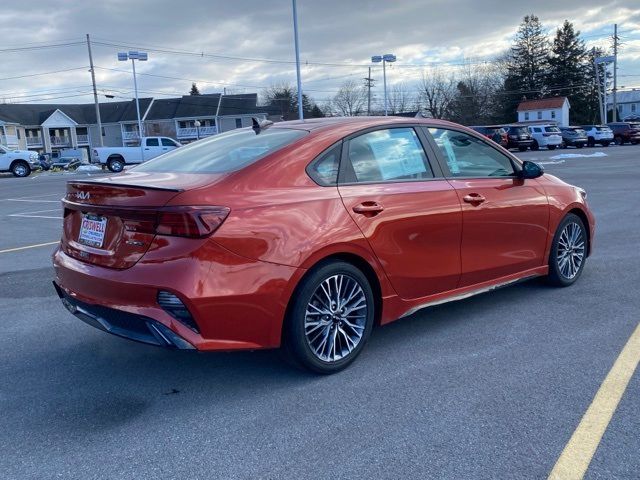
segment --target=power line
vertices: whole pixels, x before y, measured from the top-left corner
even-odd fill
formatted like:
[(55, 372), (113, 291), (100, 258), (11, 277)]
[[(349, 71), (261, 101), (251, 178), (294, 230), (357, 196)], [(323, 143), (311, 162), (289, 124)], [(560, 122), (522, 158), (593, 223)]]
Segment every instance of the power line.
[(37, 46), (29, 46), (9, 48), (0, 49), (0, 53), (14, 52), (25, 51), (40, 50), (44, 49), (57, 48), (79, 45), (83, 44), (83, 42), (68, 42), (70, 43), (49, 44)]
[(60, 70), (45, 72), (30, 74), (25, 75), (0, 78), (0, 81), (7, 80), (19, 79), (52, 74), (80, 70), (89, 68), (86, 66), (78, 67)]

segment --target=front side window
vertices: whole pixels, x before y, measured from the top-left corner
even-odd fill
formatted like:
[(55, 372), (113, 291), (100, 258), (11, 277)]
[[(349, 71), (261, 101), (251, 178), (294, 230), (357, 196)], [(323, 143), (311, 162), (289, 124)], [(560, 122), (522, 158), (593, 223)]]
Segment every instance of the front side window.
[(433, 178), (433, 174), (427, 160), (426, 155), (414, 128), (394, 128), (390, 129), (378, 130), (361, 135), (350, 140), (347, 147), (348, 171), (345, 182), (377, 182), (421, 180)]
[(492, 147), (484, 141), (464, 133), (452, 130), (439, 128), (428, 128), (445, 160), (452, 177), (505, 177), (514, 175), (514, 168), (509, 158)]
[(166, 138), (161, 138), (162, 146), (176, 147), (177, 145), (172, 139)]

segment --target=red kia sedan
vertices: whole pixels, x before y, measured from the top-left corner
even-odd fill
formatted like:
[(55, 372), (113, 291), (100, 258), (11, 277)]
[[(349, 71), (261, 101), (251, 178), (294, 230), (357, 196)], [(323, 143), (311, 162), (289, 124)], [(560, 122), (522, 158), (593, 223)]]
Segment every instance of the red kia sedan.
[(591, 249), (595, 223), (584, 190), (545, 173), (537, 164), (521, 160), (469, 128), (439, 120), (380, 117), (363, 117), (258, 124), (198, 141), (111, 177), (69, 181), (65, 198), (63, 237), (53, 257), (56, 290), (69, 311), (90, 325), (119, 336), (163, 347), (209, 351), (282, 347), (297, 364), (320, 373), (336, 372), (351, 363), (363, 348), (375, 324), (386, 324), (425, 307), (463, 298), (534, 277), (546, 276), (552, 285), (567, 286), (578, 280)]

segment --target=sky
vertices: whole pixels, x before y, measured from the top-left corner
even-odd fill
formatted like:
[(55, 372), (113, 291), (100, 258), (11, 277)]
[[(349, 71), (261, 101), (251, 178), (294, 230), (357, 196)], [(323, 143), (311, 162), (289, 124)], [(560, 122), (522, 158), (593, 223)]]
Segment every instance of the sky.
[[(118, 62), (118, 51), (139, 50), (148, 52), (149, 61), (136, 64), (140, 96), (166, 97), (187, 94), (194, 81), (202, 93), (241, 93), (262, 92), (270, 86), (296, 83), (291, 0), (205, 0), (141, 1), (104, 0), (92, 2), (32, 0), (27, 8), (18, 2), (5, 2), (0, 11), (3, 41), (0, 45), (0, 102), (21, 103), (89, 103), (93, 101), (85, 34), (91, 35), (99, 102), (133, 99), (131, 62)], [(539, 0), (535, 2), (492, 0), (397, 0), (393, 1), (331, 0), (297, 0), (303, 91), (321, 105), (331, 100), (344, 81), (353, 80), (363, 84), (370, 66), (375, 80), (374, 95), (382, 95), (382, 67), (370, 62), (371, 55), (394, 53), (398, 61), (386, 70), (389, 85), (402, 83), (412, 90), (426, 68), (455, 72), (465, 62), (478, 63), (489, 62), (509, 47), (524, 14), (535, 13), (551, 36), (566, 18), (581, 31), (588, 46), (610, 47), (614, 23), (618, 24), (622, 44), (619, 55), (619, 87), (640, 87), (640, 0)]]

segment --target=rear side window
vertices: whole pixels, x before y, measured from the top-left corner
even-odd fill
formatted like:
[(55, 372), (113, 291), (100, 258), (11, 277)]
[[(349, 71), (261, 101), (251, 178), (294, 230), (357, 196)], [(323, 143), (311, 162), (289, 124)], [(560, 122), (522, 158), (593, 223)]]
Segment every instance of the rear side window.
[(150, 146), (148, 147), (155, 146), (159, 146), (159, 140), (156, 138), (150, 138), (146, 140), (146, 146)]
[(307, 170), (308, 175), (318, 184), (322, 186), (335, 186), (337, 183), (340, 157), (342, 148), (342, 143), (335, 145), (324, 152), (315, 160), (308, 165)]
[(302, 130), (279, 128), (273, 128), (263, 129), (257, 132), (250, 128), (234, 130), (221, 134), (172, 150), (161, 156), (135, 167), (137, 171), (158, 172), (213, 173), (225, 173), (239, 170), (272, 153), (306, 136), (309, 132)]
[(404, 181), (431, 179), (434, 176), (419, 138), (413, 128), (393, 128), (373, 131), (351, 139), (348, 143), (347, 150), (348, 167), (345, 182), (349, 183)]

